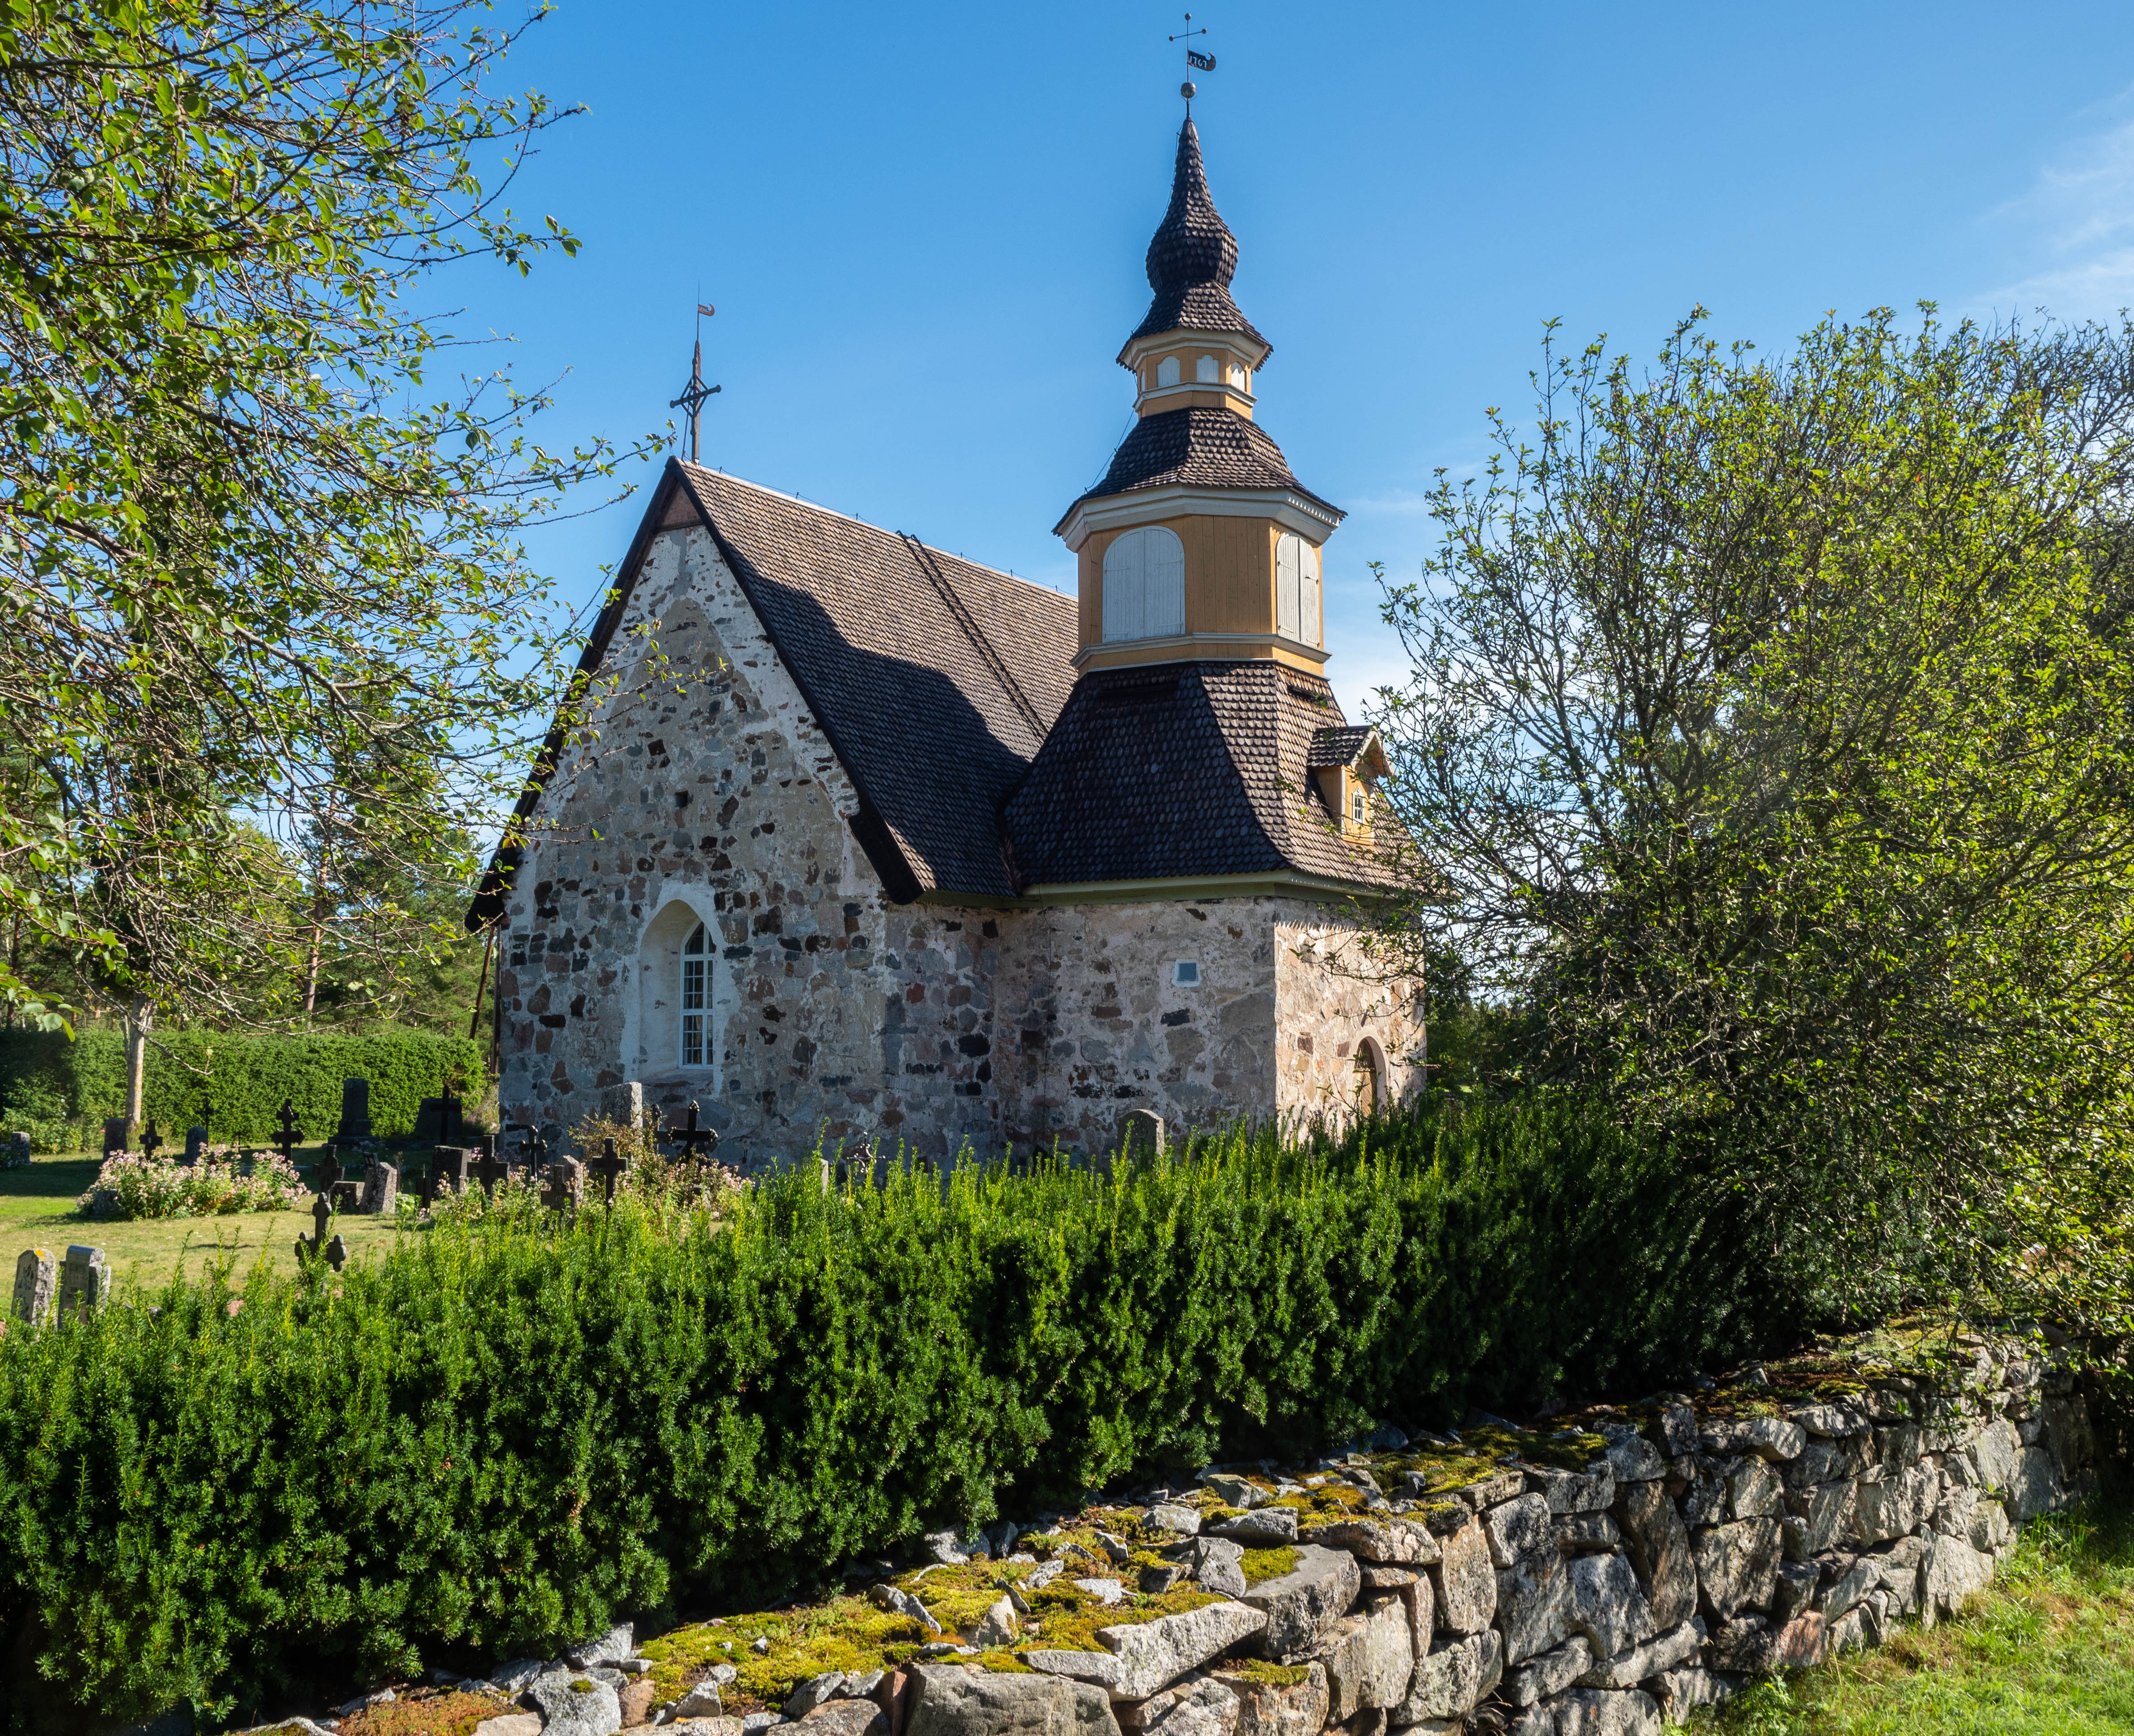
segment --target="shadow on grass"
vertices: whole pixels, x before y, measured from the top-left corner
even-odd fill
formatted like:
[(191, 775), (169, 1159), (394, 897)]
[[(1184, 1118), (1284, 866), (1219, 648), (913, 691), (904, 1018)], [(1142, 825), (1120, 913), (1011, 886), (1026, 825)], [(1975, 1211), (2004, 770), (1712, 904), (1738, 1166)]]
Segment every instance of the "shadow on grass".
[(1959, 1620), (1929, 1630), (1905, 1624), (1881, 1649), (1755, 1685), (1718, 1714), (1701, 1716), (1693, 1728), (1732, 1736), (2089, 1736), (2134, 1729), (2134, 1504), (2124, 1488), (2079, 1512), (2035, 1521), (1995, 1581)]

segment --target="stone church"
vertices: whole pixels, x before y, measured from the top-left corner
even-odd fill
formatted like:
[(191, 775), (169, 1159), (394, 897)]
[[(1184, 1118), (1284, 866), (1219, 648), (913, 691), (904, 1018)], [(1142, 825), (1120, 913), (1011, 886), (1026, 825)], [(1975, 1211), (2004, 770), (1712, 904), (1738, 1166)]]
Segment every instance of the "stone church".
[(671, 460), (654, 491), (582, 659), (578, 698), (546, 742), (466, 921), (495, 933), (498, 1042), (505, 1118), (558, 1131), (640, 1104), (670, 1121), (697, 1102), (730, 1157), (751, 1168), (841, 1143), (944, 1159), (962, 1150), (1109, 1149), (1128, 1112), (1152, 1111), (1172, 1132), (1249, 1119), (1340, 1121), (1409, 1094), (1422, 1080), (1422, 983), (1374, 973), (1358, 941), (1359, 911), (1387, 883), (1379, 743), (1341, 715), (1326, 678), (1320, 550), (1343, 514), (1299, 482), (1254, 412), (1270, 346), (1231, 298), (1238, 245), (1214, 208), (1190, 116), (1180, 133), (1171, 201), (1146, 254), (1153, 302), (1117, 358), (1133, 378), (1137, 419), (1098, 483), (1070, 504), (1055, 529), (1079, 561), (1074, 598), (736, 478)]

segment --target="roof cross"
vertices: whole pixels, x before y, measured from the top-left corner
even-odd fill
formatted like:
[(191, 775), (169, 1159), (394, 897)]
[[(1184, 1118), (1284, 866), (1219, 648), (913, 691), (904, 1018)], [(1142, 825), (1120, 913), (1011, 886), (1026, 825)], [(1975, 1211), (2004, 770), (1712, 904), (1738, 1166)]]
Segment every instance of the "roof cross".
[(702, 407), (710, 397), (722, 391), (720, 385), (706, 386), (702, 379), (701, 318), (714, 315), (714, 309), (710, 304), (697, 303), (698, 330), (690, 380), (678, 397), (670, 402), (669, 407), (684, 407), (689, 417), (690, 458), (693, 463), (700, 462), (699, 432)]

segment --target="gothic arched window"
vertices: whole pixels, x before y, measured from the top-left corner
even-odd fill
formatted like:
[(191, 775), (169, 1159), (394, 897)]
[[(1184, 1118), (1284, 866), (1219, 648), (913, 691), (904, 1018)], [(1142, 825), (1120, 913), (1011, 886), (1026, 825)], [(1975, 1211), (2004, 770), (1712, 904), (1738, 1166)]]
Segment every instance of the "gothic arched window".
[(1175, 355), (1166, 355), (1159, 361), (1156, 372), (1156, 381), (1158, 387), (1175, 386), (1180, 383), (1180, 365), (1179, 358)]
[(1103, 570), (1103, 639), (1107, 643), (1175, 636), (1183, 634), (1183, 544), (1173, 532), (1158, 525), (1129, 529), (1114, 538), (1104, 552)]
[(1203, 354), (1198, 358), (1196, 364), (1196, 383), (1219, 383), (1222, 377), (1220, 365), (1217, 358), (1211, 354)]
[(1284, 533), (1278, 540), (1277, 549), (1277, 634), (1315, 647), (1320, 645), (1320, 571), (1319, 551), (1293, 533)]
[(684, 943), (681, 954), (679, 994), (680, 1020), (679, 1063), (687, 1067), (708, 1066), (709, 953), (705, 926), (698, 922)]

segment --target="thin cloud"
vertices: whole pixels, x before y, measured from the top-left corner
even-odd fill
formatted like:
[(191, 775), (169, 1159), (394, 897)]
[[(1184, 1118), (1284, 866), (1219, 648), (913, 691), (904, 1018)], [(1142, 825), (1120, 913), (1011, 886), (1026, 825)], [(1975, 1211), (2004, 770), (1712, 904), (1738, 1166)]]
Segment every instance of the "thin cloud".
[(2134, 105), (2134, 87), (2102, 108), (2116, 118), (2082, 141), (2061, 160), (2043, 167), (2032, 190), (1993, 215), (2030, 233), (2039, 268), (1978, 298), (1982, 307), (2002, 313), (2025, 314), (2040, 306), (2066, 320), (2107, 316), (2134, 303), (2134, 118), (2125, 118)]

